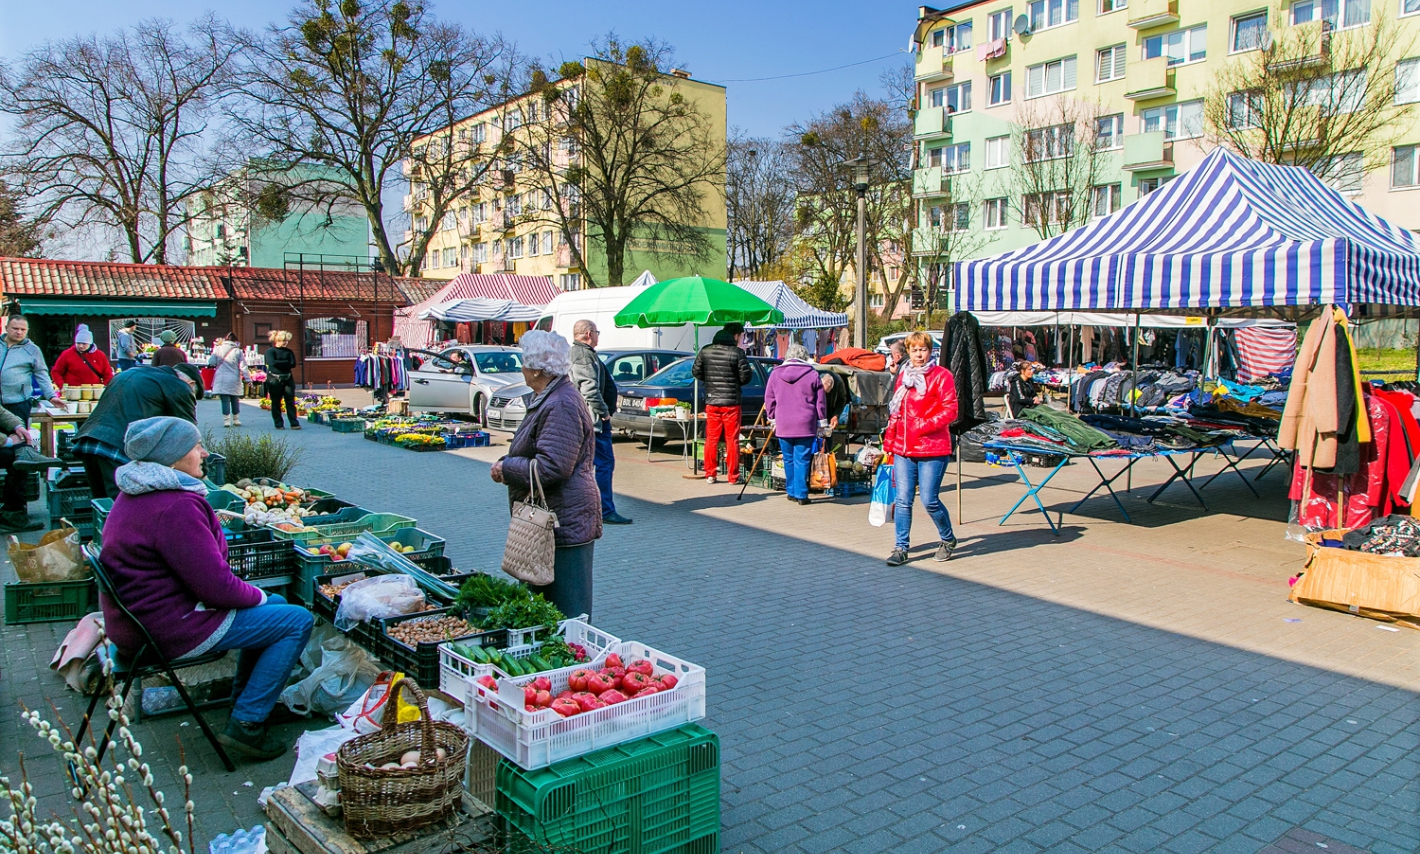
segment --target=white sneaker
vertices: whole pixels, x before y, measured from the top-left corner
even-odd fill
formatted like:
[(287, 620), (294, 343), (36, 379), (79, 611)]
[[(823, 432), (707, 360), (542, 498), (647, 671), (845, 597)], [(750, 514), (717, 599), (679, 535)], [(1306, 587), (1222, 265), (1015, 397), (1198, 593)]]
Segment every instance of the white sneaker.
[(706, 484), (716, 484), (717, 480), (716, 476), (712, 475), (706, 476)]

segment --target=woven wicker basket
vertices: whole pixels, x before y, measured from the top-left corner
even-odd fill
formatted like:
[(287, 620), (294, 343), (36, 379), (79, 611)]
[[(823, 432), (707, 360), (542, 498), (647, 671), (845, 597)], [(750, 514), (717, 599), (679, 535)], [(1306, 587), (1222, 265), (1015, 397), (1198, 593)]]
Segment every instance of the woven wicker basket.
[[(431, 721), (426, 699), (415, 680), (406, 676), (395, 684), (385, 704), (381, 730), (350, 740), (338, 748), (337, 761), (344, 821), (347, 832), (356, 837), (372, 837), (417, 829), (452, 816), (460, 806), (466, 754), (470, 743), (467, 734), (452, 724)], [(409, 694), (420, 710), (420, 721), (405, 723), (397, 722), (400, 691)], [(420, 765), (413, 769), (382, 769), (378, 766), (393, 762), (412, 749), (421, 753)], [(438, 746), (447, 751), (444, 760), (437, 759)]]

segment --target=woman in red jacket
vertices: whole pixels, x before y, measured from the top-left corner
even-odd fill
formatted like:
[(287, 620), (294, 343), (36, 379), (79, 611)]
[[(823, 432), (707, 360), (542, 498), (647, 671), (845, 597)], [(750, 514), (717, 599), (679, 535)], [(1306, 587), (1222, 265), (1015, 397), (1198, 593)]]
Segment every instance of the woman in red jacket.
[(93, 346), (93, 336), (86, 324), (79, 324), (75, 334), (75, 344), (62, 352), (54, 364), (51, 374), (56, 389), (71, 385), (91, 385), (100, 384), (106, 386), (112, 381), (114, 373), (107, 356)]
[(894, 549), (886, 561), (889, 566), (900, 566), (908, 560), (913, 494), (920, 487), (922, 505), (937, 528), (941, 539), (934, 555), (937, 561), (949, 561), (957, 544), (946, 508), (939, 499), (940, 486), (952, 453), (952, 438), (948, 428), (956, 418), (958, 409), (954, 378), (949, 370), (931, 362), (933, 342), (928, 333), (917, 331), (906, 337), (908, 360), (899, 370), (895, 390), (890, 402), (890, 416), (884, 437), (884, 450), (894, 455), (894, 476), (896, 484), (895, 521), (896, 539)]

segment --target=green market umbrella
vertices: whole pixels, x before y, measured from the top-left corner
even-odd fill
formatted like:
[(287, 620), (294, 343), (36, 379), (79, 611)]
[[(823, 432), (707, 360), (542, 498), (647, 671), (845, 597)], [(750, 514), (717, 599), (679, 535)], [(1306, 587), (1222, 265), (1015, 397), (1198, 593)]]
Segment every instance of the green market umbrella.
[(613, 318), (616, 326), (645, 328), (660, 326), (678, 326), (689, 323), (699, 326), (721, 326), (731, 323), (758, 325), (783, 322), (784, 313), (748, 291), (725, 281), (699, 276), (691, 276), (666, 280), (646, 288)]

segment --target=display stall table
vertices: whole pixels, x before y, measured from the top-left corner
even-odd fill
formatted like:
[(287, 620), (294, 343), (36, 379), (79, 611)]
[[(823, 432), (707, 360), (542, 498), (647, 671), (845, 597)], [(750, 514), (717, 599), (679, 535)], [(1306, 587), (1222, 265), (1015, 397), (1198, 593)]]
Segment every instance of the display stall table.
[(65, 423), (81, 423), (87, 420), (89, 413), (80, 413), (72, 411), (58, 412), (42, 406), (35, 409), (31, 416), (31, 422), (38, 427), (40, 438), (40, 451), (44, 456), (53, 457), (55, 453), (55, 425)]
[[(1267, 454), (1258, 458), (1267, 462), (1253, 478), (1254, 483), (1259, 481), (1272, 470), (1280, 465), (1284, 471), (1290, 470), (1294, 455), (1293, 451), (1280, 448), (1277, 444), (1275, 437), (1245, 434), (1236, 437), (1232, 442), (1250, 442), (1255, 443), (1243, 453), (1234, 458), (1236, 464), (1240, 464), (1258, 454)], [(1220, 471), (1201, 487), (1206, 488), (1211, 482), (1224, 472)]]

